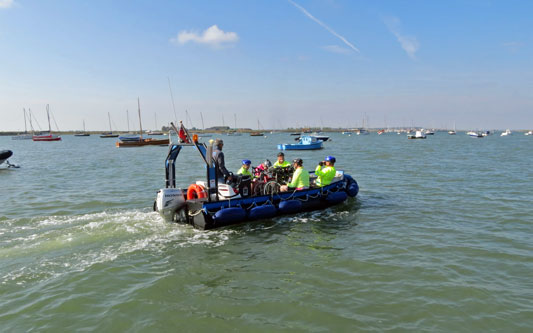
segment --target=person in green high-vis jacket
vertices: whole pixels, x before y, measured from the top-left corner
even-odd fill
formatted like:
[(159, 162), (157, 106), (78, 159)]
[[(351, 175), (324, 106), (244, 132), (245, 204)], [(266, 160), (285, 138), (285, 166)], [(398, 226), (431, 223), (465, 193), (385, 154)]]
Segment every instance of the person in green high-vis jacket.
[(247, 160), (242, 160), (242, 166), (237, 172), (238, 175), (246, 175), (251, 177), (252, 179), (253, 177), (253, 175), (250, 170), (249, 171), (251, 165), (251, 161), (246, 159)]
[(334, 165), (336, 161), (335, 157), (331, 156), (327, 156), (324, 161), (319, 163), (315, 170), (315, 174), (317, 175), (316, 184), (317, 186), (322, 187), (331, 184), (332, 181), (336, 174), (336, 171)]
[(293, 165), (295, 169), (294, 173), (292, 177), (292, 181), (288, 185), (284, 185), (280, 187), (280, 192), (286, 192), (290, 190), (301, 190), (309, 188), (309, 172), (303, 168), (303, 159), (298, 158), (293, 161)]
[(286, 162), (285, 157), (283, 152), (279, 152), (277, 155), (277, 160), (274, 164), (273, 167), (280, 167), (284, 168), (292, 166), (291, 165), (287, 160)]

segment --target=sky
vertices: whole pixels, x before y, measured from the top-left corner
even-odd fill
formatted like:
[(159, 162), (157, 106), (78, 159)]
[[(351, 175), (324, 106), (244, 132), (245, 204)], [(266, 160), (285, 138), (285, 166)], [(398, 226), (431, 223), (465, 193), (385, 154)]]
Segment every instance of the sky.
[(0, 0), (0, 131), (24, 130), (24, 109), (30, 110), (41, 128), (47, 128), (46, 107), (48, 103), (59, 130), (81, 130), (85, 121), (87, 131), (108, 129), (108, 112), (114, 129), (125, 130), (131, 128), (138, 129), (137, 102), (139, 97), (144, 129), (155, 129), (176, 120), (182, 120), (197, 127), (217, 126), (275, 129), (293, 127), (359, 127), (366, 118), (368, 127), (419, 126), (437, 128), (478, 129), (533, 129), (533, 1), (503, 0), (394, 0), (370, 1), (348, 0), (237, 0), (220, 1), (77, 0)]

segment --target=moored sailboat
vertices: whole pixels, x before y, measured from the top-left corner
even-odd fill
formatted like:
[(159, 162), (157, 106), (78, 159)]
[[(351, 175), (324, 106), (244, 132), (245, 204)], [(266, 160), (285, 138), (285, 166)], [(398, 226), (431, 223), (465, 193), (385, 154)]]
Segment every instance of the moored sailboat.
[(140, 135), (138, 139), (132, 139), (131, 141), (125, 138), (121, 137), (120, 141), (116, 142), (116, 147), (133, 147), (151, 145), (169, 145), (169, 139), (161, 139), (147, 138), (143, 138), (142, 134), (143, 132), (142, 128), (142, 124), (140, 108), (140, 101), (138, 98), (138, 111), (140, 130)]
[(49, 107), (48, 103), (46, 107), (48, 121), (49, 129), (48, 134), (33, 135), (32, 138), (33, 141), (62, 141), (61, 136), (56, 135), (52, 134), (50, 122)]
[(115, 138), (119, 136), (118, 134), (113, 134), (111, 124), (110, 114), (108, 111), (108, 118), (110, 131), (106, 133), (102, 133), (100, 136), (100, 138)]
[[(26, 112), (24, 107), (23, 110), (24, 116), (25, 130), (23, 134), (19, 134), (15, 136), (12, 136), (12, 139), (15, 140), (31, 140), (33, 135), (27, 132), (26, 116)], [(30, 116), (31, 118), (31, 115)], [(30, 121), (31, 123), (31, 120)]]

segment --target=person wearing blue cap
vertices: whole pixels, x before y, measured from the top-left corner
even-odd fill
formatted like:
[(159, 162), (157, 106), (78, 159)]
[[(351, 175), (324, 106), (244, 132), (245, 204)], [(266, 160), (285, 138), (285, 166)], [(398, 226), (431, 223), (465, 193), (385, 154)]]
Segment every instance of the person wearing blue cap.
[(325, 161), (319, 162), (319, 163), (315, 170), (315, 174), (317, 175), (316, 184), (317, 186), (322, 187), (331, 184), (331, 182), (336, 175), (336, 171), (334, 165), (336, 161), (335, 157), (331, 156), (326, 156)]
[(251, 162), (250, 160), (244, 159), (246, 160), (242, 160), (242, 166), (237, 172), (238, 175), (244, 175), (249, 176), (252, 178), (253, 176), (250, 170)]

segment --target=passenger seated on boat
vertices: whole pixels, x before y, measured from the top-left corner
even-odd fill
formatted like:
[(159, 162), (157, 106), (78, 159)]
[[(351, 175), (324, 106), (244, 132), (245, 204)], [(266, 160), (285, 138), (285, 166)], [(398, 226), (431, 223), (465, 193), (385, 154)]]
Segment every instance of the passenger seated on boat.
[(223, 140), (221, 139), (216, 139), (215, 142), (216, 149), (213, 152), (213, 159), (214, 159), (217, 166), (217, 170), (218, 180), (219, 183), (225, 183), (226, 180), (231, 182), (233, 175), (225, 168), (224, 153), (222, 152), (223, 144)]
[(244, 159), (246, 160), (242, 160), (242, 167), (237, 171), (237, 175), (246, 175), (252, 177), (254, 177), (253, 176), (250, 170), (251, 162), (250, 160)]
[(287, 191), (309, 189), (309, 172), (303, 168), (303, 160), (300, 158), (296, 158), (298, 159), (293, 160), (293, 166), (295, 169), (294, 173), (292, 177), (292, 181), (288, 185), (284, 185), (280, 187), (280, 192), (287, 192)]
[(331, 156), (327, 156), (324, 161), (320, 162), (319, 163), (315, 170), (317, 177), (315, 184), (316, 186), (321, 187), (331, 184), (332, 181), (336, 174), (336, 169), (335, 171), (334, 165), (336, 161), (335, 157)]
[(292, 165), (287, 161), (285, 161), (285, 157), (283, 152), (279, 152), (277, 155), (277, 160), (274, 164), (273, 167), (277, 168), (281, 167), (282, 168), (290, 167)]
[(271, 161), (267, 159), (265, 161), (255, 168), (254, 173), (255, 178), (261, 178), (268, 170), (272, 165)]

